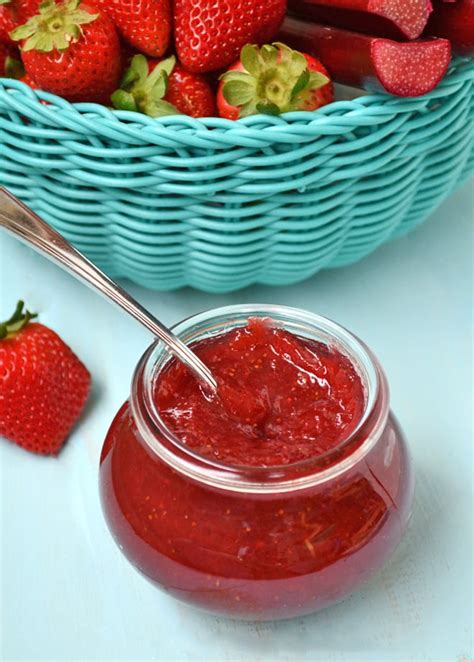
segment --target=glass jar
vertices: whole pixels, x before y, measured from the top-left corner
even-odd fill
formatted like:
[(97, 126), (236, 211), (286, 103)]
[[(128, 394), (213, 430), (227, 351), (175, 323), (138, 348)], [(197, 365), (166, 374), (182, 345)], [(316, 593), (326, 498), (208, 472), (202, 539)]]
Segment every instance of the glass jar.
[(173, 330), (187, 345), (246, 324), (249, 317), (266, 317), (294, 334), (331, 345), (350, 358), (363, 381), (366, 398), (364, 414), (353, 433), (336, 448), (325, 454), (289, 465), (270, 467), (231, 466), (200, 455), (180, 443), (162, 422), (153, 399), (154, 386), (171, 355), (161, 343), (151, 346), (141, 359), (135, 372), (130, 399), (122, 406), (110, 428), (102, 452), (100, 470), (100, 490), (105, 519), (120, 549), (143, 575), (176, 598), (206, 610), (237, 618), (264, 620), (298, 616), (323, 608), (346, 597), (382, 566), (399, 543), (409, 519), (413, 495), (413, 473), (402, 432), (389, 410), (387, 381), (376, 359), (358, 339), (330, 320), (302, 311), (285, 307), (245, 305), (214, 309), (181, 322)]

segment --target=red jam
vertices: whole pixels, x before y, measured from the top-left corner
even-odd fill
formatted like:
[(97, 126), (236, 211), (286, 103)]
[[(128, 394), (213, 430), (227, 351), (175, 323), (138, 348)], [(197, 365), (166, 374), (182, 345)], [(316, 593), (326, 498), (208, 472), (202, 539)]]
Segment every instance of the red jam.
[[(234, 617), (264, 620), (302, 615), (341, 600), (379, 569), (397, 546), (407, 524), (412, 500), (413, 478), (403, 436), (388, 410), (383, 381), (374, 405), (374, 416), (355, 433), (356, 443), (322, 470), (317, 455), (339, 445), (359, 424), (366, 400), (359, 373), (348, 358), (336, 350), (259, 322), (199, 343), (195, 348), (224, 386), (223, 404), (208, 403), (191, 377), (174, 363), (160, 374), (153, 390), (162, 418), (186, 446), (179, 451), (196, 473), (187, 474), (184, 465), (173, 463), (150, 443), (150, 434), (159, 447), (171, 448), (158, 423), (136, 423), (128, 401), (118, 413), (110, 429), (102, 452), (100, 476), (101, 497), (107, 524), (124, 554), (147, 578), (177, 598), (204, 609)], [(143, 405), (144, 377), (139, 377), (133, 390), (134, 407)], [(216, 460), (224, 464), (225, 482), (217, 484), (210, 479)], [(311, 482), (293, 487), (297, 467), (305, 466)], [(252, 476), (258, 468), (261, 491), (255, 488)], [(374, 442), (363, 452), (363, 445), (369, 435), (374, 435)], [(205, 456), (198, 461), (186, 448)], [(281, 487), (272, 484), (277, 469)]]
[(174, 361), (158, 382), (155, 397), (162, 418), (167, 427), (187, 446), (204, 455), (229, 464), (263, 466), (288, 464), (313, 457), (332, 449), (349, 436), (362, 418), (365, 402), (364, 388), (350, 360), (338, 351), (323, 344), (298, 337), (261, 319), (251, 319), (248, 325), (200, 342), (192, 348), (210, 369), (218, 381), (220, 398), (205, 397), (199, 384), (183, 365)]

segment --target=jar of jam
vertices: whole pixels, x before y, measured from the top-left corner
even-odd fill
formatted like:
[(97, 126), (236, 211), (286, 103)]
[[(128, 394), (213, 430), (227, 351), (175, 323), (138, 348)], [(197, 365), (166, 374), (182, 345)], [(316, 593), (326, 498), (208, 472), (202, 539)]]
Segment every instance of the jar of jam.
[(130, 399), (122, 406), (111, 426), (102, 451), (100, 470), (101, 500), (107, 524), (122, 552), (144, 576), (179, 600), (230, 617), (263, 620), (300, 616), (342, 600), (381, 568), (397, 546), (408, 524), (413, 496), (413, 473), (403, 435), (389, 408), (388, 386), (380, 365), (365, 345), (345, 329), (322, 317), (288, 307), (248, 305), (222, 308), (199, 314), (178, 324), (173, 331), (196, 351), (213, 372), (219, 384), (219, 396), (211, 397), (185, 368), (159, 342), (149, 348), (140, 361), (134, 375)]

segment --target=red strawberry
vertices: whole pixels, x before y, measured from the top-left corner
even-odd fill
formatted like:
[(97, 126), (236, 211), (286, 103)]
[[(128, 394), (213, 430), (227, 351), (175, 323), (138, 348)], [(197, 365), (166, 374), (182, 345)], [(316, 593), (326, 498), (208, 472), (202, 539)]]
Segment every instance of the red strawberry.
[(275, 115), (285, 112), (300, 110), (312, 111), (334, 100), (333, 87), (326, 70), (319, 60), (294, 50), (281, 43), (259, 47), (248, 44), (242, 49), (240, 59), (221, 78), (217, 99), (219, 116), (233, 120), (258, 113), (262, 113)]
[(95, 0), (95, 5), (109, 16), (124, 39), (138, 50), (150, 56), (159, 57), (165, 53), (168, 47), (171, 30), (171, 17), (170, 0)]
[(5, 44), (11, 43), (11, 40), (9, 34), (14, 27), (11, 23), (9, 15), (7, 14), (5, 5), (0, 4), (0, 43)]
[(187, 70), (198, 72), (208, 72), (224, 68), (232, 64), (238, 56), (242, 47), (248, 42), (261, 44), (271, 40), (277, 32), (285, 15), (286, 0), (210, 0), (174, 0), (174, 21), (176, 48), (179, 59)]
[(52, 0), (46, 0), (41, 3), (39, 15), (33, 17), (24, 25), (14, 30), (11, 37), (21, 42), (22, 58), (26, 71), (41, 89), (61, 96), (73, 102), (87, 101), (109, 104), (111, 94), (117, 87), (120, 74), (120, 49), (118, 36), (114, 26), (110, 19), (96, 10), (94, 6), (86, 4), (79, 0), (68, 0), (58, 5)]
[(0, 0), (0, 42), (7, 43), (11, 41), (10, 32), (17, 27), (21, 25), (38, 12), (40, 0)]
[(124, 73), (121, 88), (112, 95), (113, 106), (119, 109), (138, 111), (154, 117), (183, 113), (194, 117), (206, 117), (216, 115), (216, 106), (213, 92), (208, 82), (204, 77), (197, 74), (188, 72), (181, 67), (173, 56), (161, 61), (148, 60), (142, 55), (135, 55), (128, 70)]
[(90, 374), (77, 357), (55, 332), (41, 324), (29, 322), (35, 315), (23, 310), (23, 302), (19, 302), (14, 315), (6, 322), (0, 325), (0, 434), (26, 449), (41, 454), (57, 454), (83, 409), (90, 389)]
[[(209, 117), (217, 115), (215, 96), (208, 81), (201, 75), (186, 71), (183, 67), (176, 63), (168, 79), (168, 85), (166, 94), (164, 99), (176, 107), (179, 112), (194, 117)], [(151, 67), (152, 71), (156, 65)]]

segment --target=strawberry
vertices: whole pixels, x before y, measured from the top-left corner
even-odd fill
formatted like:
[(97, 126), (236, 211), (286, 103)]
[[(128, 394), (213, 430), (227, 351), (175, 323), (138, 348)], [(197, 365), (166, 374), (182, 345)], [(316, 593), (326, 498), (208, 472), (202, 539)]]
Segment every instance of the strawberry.
[[(26, 73), (22, 62), (18, 53), (13, 50), (11, 50), (5, 61), (5, 77), (19, 80), (33, 89), (40, 89), (30, 75)], [(0, 44), (0, 73), (1, 71), (1, 56), (2, 44)], [(41, 101), (42, 104), (47, 105), (47, 102)]]
[[(19, 80), (27, 85), (31, 88), (34, 89), (40, 89), (39, 87), (29, 74), (25, 73)], [(48, 105), (46, 101), (42, 101), (40, 102), (44, 105)]]
[(181, 113), (196, 117), (204, 117), (216, 115), (216, 108), (214, 95), (208, 82), (204, 77), (187, 71), (177, 64), (174, 55), (162, 61), (149, 60), (143, 55), (135, 55), (129, 68), (125, 73), (121, 84), (121, 88), (112, 95), (112, 102), (115, 108), (125, 110), (138, 111), (153, 117), (157, 117)]
[(89, 372), (72, 351), (55, 332), (41, 324), (30, 322), (36, 315), (22, 309), (24, 304), (20, 301), (12, 317), (0, 326), (0, 434), (26, 449), (41, 454), (57, 454), (62, 446), (83, 409), (89, 393), (91, 380)]
[(17, 27), (21, 25), (38, 12), (40, 0), (0, 0), (0, 42), (7, 43), (11, 41), (10, 32)]
[(195, 117), (209, 117), (217, 115), (215, 96), (208, 81), (201, 75), (187, 71), (177, 63), (174, 67), (168, 81), (168, 88), (164, 99), (175, 106), (180, 113)]
[(11, 43), (10, 34), (11, 30), (15, 27), (11, 22), (10, 18), (7, 12), (4, 4), (0, 4), (0, 43), (5, 44)]
[(160, 57), (165, 53), (168, 47), (171, 33), (171, 17), (170, 0), (95, 0), (95, 5), (110, 17), (124, 40), (141, 52), (153, 57)]
[(174, 0), (174, 21), (176, 48), (178, 58), (186, 69), (195, 72), (207, 72), (222, 69), (229, 66), (236, 60), (242, 47), (249, 42), (261, 44), (271, 40), (277, 32), (285, 15), (286, 0), (220, 0)]
[(318, 60), (306, 54), (295, 51), (280, 42), (272, 45), (265, 45), (260, 48), (250, 44), (243, 47), (240, 58), (221, 78), (217, 98), (218, 112), (221, 117), (234, 120), (254, 114), (261, 113), (276, 115), (285, 112), (300, 110), (311, 111), (333, 101), (334, 97), (332, 84), (325, 68)]
[(59, 5), (52, 0), (44, 0), (40, 6), (40, 13), (12, 32), (12, 39), (21, 42), (22, 58), (26, 71), (41, 89), (62, 96), (72, 102), (88, 101), (109, 104), (111, 94), (117, 87), (120, 74), (120, 49), (118, 36), (114, 26), (109, 18), (81, 0), (66, 0)]

